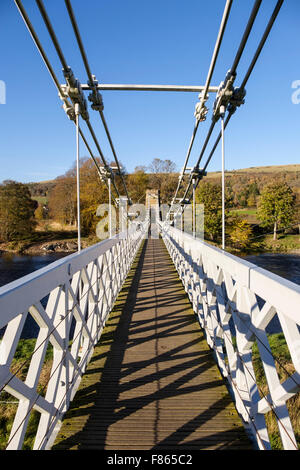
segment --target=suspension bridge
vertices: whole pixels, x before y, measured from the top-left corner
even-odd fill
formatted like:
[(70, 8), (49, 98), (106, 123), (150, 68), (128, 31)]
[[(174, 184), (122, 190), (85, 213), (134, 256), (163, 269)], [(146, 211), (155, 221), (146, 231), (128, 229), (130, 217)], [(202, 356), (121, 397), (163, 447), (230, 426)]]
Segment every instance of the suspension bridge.
[[(225, 251), (225, 217), (223, 223), (222, 249), (196, 238), (195, 226), (190, 234), (176, 226), (190, 202), (195, 209), (195, 191), (221, 141), (223, 164), (222, 175), (223, 215), (225, 207), (224, 152), (224, 135), (231, 118), (245, 102), (247, 84), (280, 11), (283, 0), (277, 2), (246, 73), (238, 87), (234, 86), (239, 64), (262, 2), (255, 0), (233, 61), (221, 84), (215, 87), (211, 83), (233, 1), (226, 1), (205, 84), (200, 86), (99, 84), (91, 69), (71, 1), (65, 3), (87, 75), (87, 84), (80, 84), (69, 66), (43, 2), (36, 0), (39, 11), (59, 58), (66, 83), (60, 83), (21, 0), (13, 0), (53, 81), (66, 114), (75, 127), (77, 151), (78, 252), (68, 256), (5, 286), (0, 289), (0, 327), (3, 332), (0, 348), (0, 389), (17, 399), (17, 408), (6, 449), (22, 449), (32, 411), (39, 413), (33, 449), (107, 449), (111, 450), (154, 449), (198, 449), (270, 450), (271, 440), (267, 420), (271, 413), (275, 419), (283, 449), (299, 449), (287, 402), (299, 393), (300, 381), (299, 286)], [(144, 217), (132, 224), (126, 215), (132, 203), (104, 113), (102, 90), (186, 92), (200, 92), (195, 111), (195, 124), (175, 193), (165, 216), (162, 220), (158, 194), (148, 194)], [(81, 250), (79, 146), (81, 138), (97, 168), (99, 179), (109, 190), (109, 208), (113, 204), (123, 209), (119, 232), (88, 248)], [(39, 327), (34, 350), (28, 362), (28, 372), (23, 380), (11, 366), (26, 320), (31, 315)], [(275, 316), (279, 322), (289, 350), (293, 366), (284, 380), (280, 380), (278, 370), (281, 365), (270, 347), (267, 330)], [(88, 101), (99, 116), (107, 137), (123, 187), (122, 194), (115, 181), (115, 174), (104, 155), (89, 117)], [(210, 126), (196, 164), (188, 168), (191, 152), (200, 124), (208, 118), (207, 101), (211, 94), (215, 96)], [(53, 361), (46, 388), (37, 387), (48, 348), (52, 349)], [(253, 345), (258, 349), (267, 387), (262, 388), (257, 382), (253, 362)], [(208, 156), (206, 151), (214, 129), (219, 121), (220, 131)], [(99, 155), (94, 154), (89, 143), (90, 137), (96, 146)], [(82, 121), (86, 124), (87, 134), (82, 127)], [(111, 229), (111, 211), (108, 224)]]

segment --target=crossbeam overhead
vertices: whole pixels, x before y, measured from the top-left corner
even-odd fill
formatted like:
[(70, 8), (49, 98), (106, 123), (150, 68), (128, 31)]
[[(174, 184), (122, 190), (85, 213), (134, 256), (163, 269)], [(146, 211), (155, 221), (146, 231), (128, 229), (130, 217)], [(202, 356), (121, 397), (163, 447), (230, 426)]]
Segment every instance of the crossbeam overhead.
[[(196, 86), (174, 85), (158, 85), (136, 84), (99, 84), (95, 87), (99, 90), (104, 90), (127, 91), (160, 91), (183, 92), (202, 92), (205, 88), (205, 86)], [(81, 84), (81, 88), (85, 91), (94, 89), (95, 88), (87, 84)], [(218, 90), (218, 86), (210, 86), (207, 91), (211, 93), (216, 93)]]

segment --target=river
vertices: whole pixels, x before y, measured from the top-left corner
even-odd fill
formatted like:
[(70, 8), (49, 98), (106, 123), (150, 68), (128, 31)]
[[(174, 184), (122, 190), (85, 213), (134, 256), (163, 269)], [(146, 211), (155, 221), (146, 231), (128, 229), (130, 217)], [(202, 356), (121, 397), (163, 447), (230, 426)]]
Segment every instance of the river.
[(34, 255), (19, 255), (11, 253), (5, 253), (0, 256), (0, 287), (19, 278), (39, 269), (69, 254), (70, 253), (52, 253), (38, 256)]
[(265, 269), (270, 271), (295, 283), (300, 285), (300, 255), (296, 254), (281, 254), (265, 253), (267, 254), (252, 255), (246, 256), (244, 259)]
[[(71, 253), (53, 253), (42, 255), (21, 255), (10, 253), (5, 253), (0, 256), (0, 287), (35, 271)], [(28, 315), (21, 336), (22, 339), (36, 337), (39, 331), (39, 327), (30, 315)], [(4, 335), (5, 328), (0, 330), (0, 338)]]
[[(53, 253), (39, 256), (26, 255), (6, 254), (0, 256), (0, 287), (21, 277), (45, 266), (67, 255), (69, 253)], [(271, 254), (250, 255), (243, 258), (248, 261), (279, 275), (295, 283), (300, 284), (300, 255), (294, 254)], [(35, 336), (38, 329), (37, 325), (34, 325), (30, 315), (21, 337), (31, 337)], [(278, 322), (275, 317), (269, 332), (276, 332), (278, 327)], [(0, 330), (0, 337), (2, 332)]]
[[(9, 253), (0, 255), (0, 287), (19, 278), (43, 267), (69, 254), (70, 253), (51, 253), (44, 255), (20, 255)], [(248, 261), (268, 270), (300, 285), (300, 255), (296, 254), (280, 254), (266, 253), (268, 254), (250, 255), (242, 258)]]

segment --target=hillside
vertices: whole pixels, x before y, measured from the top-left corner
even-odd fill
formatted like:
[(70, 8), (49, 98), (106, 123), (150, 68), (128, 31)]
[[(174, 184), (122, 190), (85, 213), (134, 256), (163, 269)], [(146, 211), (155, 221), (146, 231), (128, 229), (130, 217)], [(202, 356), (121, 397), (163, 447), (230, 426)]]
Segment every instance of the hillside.
[[(289, 164), (285, 165), (280, 165), (266, 166), (252, 167), (233, 170), (226, 170), (226, 174), (227, 176), (243, 174), (251, 174), (251, 176), (258, 174), (274, 174), (292, 172), (300, 172), (300, 164)], [(221, 170), (216, 172), (208, 172), (206, 177), (214, 177), (220, 174)]]
[[(256, 205), (255, 201), (246, 201), (245, 197), (249, 191), (249, 185), (255, 186), (256, 195), (257, 197), (264, 186), (273, 180), (279, 178), (287, 182), (300, 200), (300, 164), (288, 164), (286, 165), (279, 165), (252, 167), (226, 171), (226, 186), (231, 188), (234, 198), (235, 205), (242, 207)], [(60, 179), (60, 177), (53, 180), (30, 183), (28, 185), (32, 198), (38, 201), (39, 204), (48, 204), (50, 194)], [(171, 200), (176, 188), (178, 180), (177, 177), (178, 173), (173, 173), (171, 178), (169, 179), (167, 188), (161, 187), (161, 198), (166, 202)], [(209, 180), (214, 183), (220, 183), (221, 177), (221, 171), (208, 172), (202, 184)], [(156, 174), (152, 173), (148, 170), (146, 173), (149, 188), (156, 187)], [(132, 191), (130, 183), (129, 187), (134, 203), (135, 195)], [(127, 176), (129, 182), (131, 175), (134, 177), (135, 173)]]
[[(249, 192), (250, 185), (256, 192), (255, 196), (259, 196), (260, 193), (264, 186), (275, 180), (285, 181), (293, 190), (299, 199), (300, 195), (300, 164), (291, 164), (289, 165), (279, 165), (269, 166), (253, 167), (235, 170), (229, 170), (225, 172), (226, 182), (226, 186), (231, 188), (231, 190), (235, 197), (235, 202), (241, 206), (249, 205), (251, 206), (256, 204), (244, 204), (238, 197), (238, 193), (241, 196), (245, 195), (245, 191)], [(221, 171), (209, 172), (203, 180), (203, 182), (208, 180), (214, 183), (221, 181)]]
[[(226, 170), (226, 176), (235, 176), (241, 174), (251, 174), (251, 176), (258, 174), (272, 174), (296, 172), (300, 172), (300, 164), (289, 164), (285, 165), (279, 165), (263, 166), (244, 168), (233, 170)], [(56, 179), (52, 180), (42, 181), (40, 182), (28, 183), (29, 188), (34, 192), (39, 192), (45, 194), (48, 190), (56, 184)], [(221, 173), (221, 171), (209, 172), (208, 170), (207, 174), (207, 178), (219, 176)]]

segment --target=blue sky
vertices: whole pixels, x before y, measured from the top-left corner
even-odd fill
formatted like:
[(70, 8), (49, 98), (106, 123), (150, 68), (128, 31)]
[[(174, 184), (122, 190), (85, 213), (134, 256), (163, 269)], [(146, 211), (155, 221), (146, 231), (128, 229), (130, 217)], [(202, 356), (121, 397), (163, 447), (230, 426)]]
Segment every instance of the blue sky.
[[(73, 6), (92, 70), (100, 83), (170, 84), (189, 85), (204, 84), (226, 0), (153, 0), (149, 1), (141, 0), (73, 0)], [(75, 128), (61, 108), (56, 89), (12, 0), (0, 0), (1, 79), (6, 85), (6, 104), (0, 104), (0, 157), (1, 169), (0, 180), (13, 179), (24, 182), (48, 180), (62, 174), (73, 165), (75, 158)], [(232, 118), (226, 133), (226, 169), (234, 169), (255, 166), (300, 163), (299, 139), (300, 105), (292, 104), (292, 82), (300, 79), (299, 31), (300, 27), (300, 0), (285, 0), (284, 4), (247, 86), (246, 103)], [(129, 92), (102, 91), (105, 116), (120, 160), (130, 173), (137, 165), (149, 165), (153, 158), (170, 159), (176, 163), (178, 170), (182, 167), (194, 126), (194, 110), (198, 97), (197, 93)], [(253, 4), (255, 0), (234, 0), (222, 46), (211, 85), (219, 85), (232, 63)], [(45, 4), (68, 63), (80, 81), (86, 84), (87, 78), (63, 0), (44, 0)], [(236, 85), (241, 81), (277, 0), (264, 0), (238, 70)], [(38, 34), (60, 81), (64, 82), (60, 64), (34, 0), (24, 0), (23, 3)], [(90, 109), (91, 121), (107, 160), (113, 159), (97, 112)], [(197, 161), (210, 121), (210, 114), (206, 122), (200, 124), (190, 160), (191, 165)], [(207, 170), (221, 170), (220, 149), (217, 150)], [(218, 124), (207, 150), (209, 151), (219, 130)], [(88, 139), (92, 149), (97, 153), (91, 138), (87, 132)], [(211, 109), (213, 105), (212, 93), (207, 105)], [(81, 156), (88, 154), (82, 143)]]

